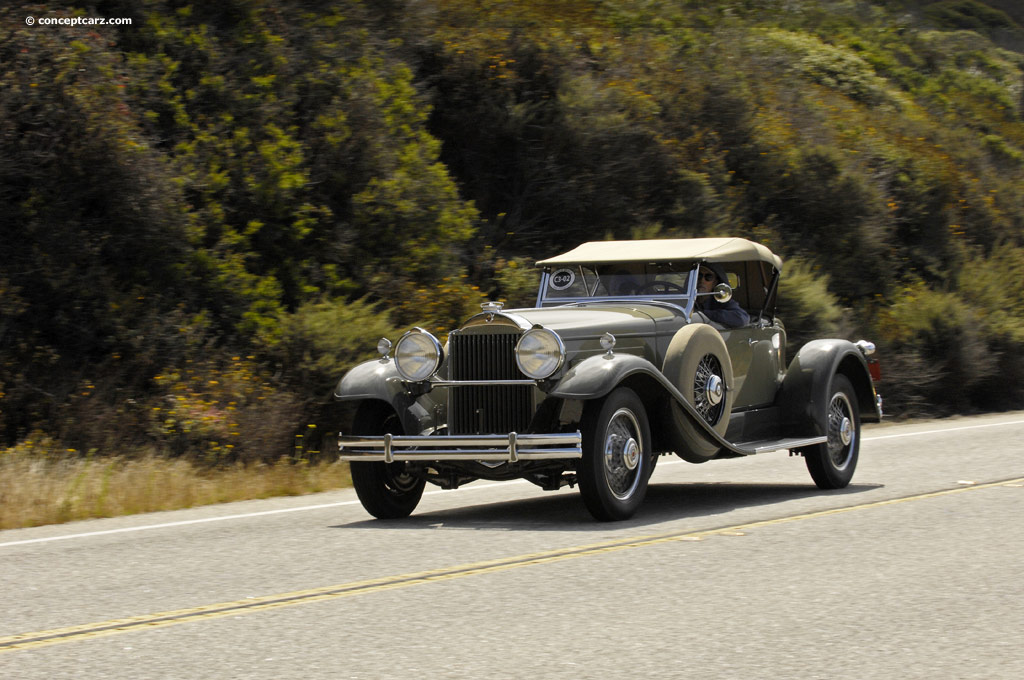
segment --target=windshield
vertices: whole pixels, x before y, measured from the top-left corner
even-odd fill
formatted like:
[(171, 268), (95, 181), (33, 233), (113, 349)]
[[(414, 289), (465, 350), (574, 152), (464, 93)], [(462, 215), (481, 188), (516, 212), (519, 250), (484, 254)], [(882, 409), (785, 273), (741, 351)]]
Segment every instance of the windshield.
[(541, 283), (541, 303), (562, 303), (589, 299), (635, 297), (678, 300), (689, 297), (689, 279), (696, 262), (647, 264), (641, 263), (617, 263), (593, 266), (585, 265), (564, 266), (546, 271)]

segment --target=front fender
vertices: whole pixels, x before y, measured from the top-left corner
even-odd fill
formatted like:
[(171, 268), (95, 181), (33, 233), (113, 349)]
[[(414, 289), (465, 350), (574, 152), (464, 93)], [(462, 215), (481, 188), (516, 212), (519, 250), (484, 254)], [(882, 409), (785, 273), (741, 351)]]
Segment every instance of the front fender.
[(392, 359), (367, 361), (354, 367), (341, 378), (334, 392), (335, 398), (344, 401), (381, 401), (389, 404), (400, 418), (405, 434), (418, 435), (431, 425), (434, 417), (430, 409), (418, 402), (416, 398), (406, 390), (402, 379), (398, 372)]
[[(617, 386), (624, 383), (639, 391), (641, 398), (652, 413), (656, 413), (659, 406), (674, 403), (713, 441), (720, 447), (744, 456), (753, 452), (738, 448), (713, 429), (656, 366), (640, 356), (625, 354), (591, 356), (575, 366), (547, 393), (552, 396), (566, 399), (585, 400), (603, 398)], [(666, 430), (659, 435), (671, 438), (672, 433)], [(666, 424), (664, 428), (675, 428), (674, 424)]]
[(643, 373), (655, 378), (661, 383), (665, 382), (659, 370), (650, 362), (642, 357), (625, 353), (610, 355), (606, 354), (589, 357), (571, 368), (547, 393), (551, 396), (567, 399), (586, 400), (604, 397), (625, 379), (638, 373)]
[(337, 399), (350, 401), (354, 400), (379, 399), (390, 402), (394, 396), (405, 391), (401, 379), (392, 360), (375, 360), (365, 362), (350, 369), (340, 380), (335, 390), (334, 395)]
[(784, 433), (788, 436), (798, 437), (812, 435), (826, 435), (827, 409), (830, 399), (829, 391), (833, 375), (840, 373), (848, 377), (856, 390), (862, 420), (878, 420), (875, 408), (875, 394), (866, 360), (860, 350), (850, 341), (839, 339), (820, 339), (809, 342), (802, 347), (790, 364), (775, 402), (784, 418)]

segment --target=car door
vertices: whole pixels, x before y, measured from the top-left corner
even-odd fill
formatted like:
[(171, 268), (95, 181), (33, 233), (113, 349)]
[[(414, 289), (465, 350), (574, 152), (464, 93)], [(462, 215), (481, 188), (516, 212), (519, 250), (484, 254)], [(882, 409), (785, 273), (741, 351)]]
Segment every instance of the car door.
[(734, 410), (770, 405), (774, 400), (778, 385), (781, 368), (781, 351), (785, 334), (777, 324), (765, 321), (757, 321), (750, 325), (722, 332), (733, 366), (734, 380), (734, 388), (737, 392), (733, 406)]

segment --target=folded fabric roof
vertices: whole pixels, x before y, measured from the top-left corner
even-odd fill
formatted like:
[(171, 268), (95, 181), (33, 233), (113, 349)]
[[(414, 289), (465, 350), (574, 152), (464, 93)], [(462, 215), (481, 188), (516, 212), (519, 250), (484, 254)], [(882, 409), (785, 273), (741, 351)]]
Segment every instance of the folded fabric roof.
[(597, 241), (584, 243), (568, 252), (537, 262), (538, 267), (574, 264), (605, 264), (627, 262), (641, 262), (650, 263), (688, 261), (731, 262), (757, 260), (766, 262), (781, 270), (783, 261), (766, 247), (743, 238), (727, 238), (661, 239), (618, 241)]

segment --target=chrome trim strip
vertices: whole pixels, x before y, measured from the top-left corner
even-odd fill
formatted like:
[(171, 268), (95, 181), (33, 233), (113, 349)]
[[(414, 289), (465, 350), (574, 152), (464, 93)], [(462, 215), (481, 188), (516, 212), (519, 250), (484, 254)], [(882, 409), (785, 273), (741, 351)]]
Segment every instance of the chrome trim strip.
[(819, 444), (827, 442), (827, 436), (815, 436), (817, 437), (799, 438), (789, 438), (777, 440), (744, 442), (735, 446), (752, 451), (757, 454), (780, 450), (792, 449)]
[(506, 323), (499, 325), (507, 325), (517, 328), (521, 331), (525, 331), (532, 328), (532, 324), (523, 317), (517, 314), (504, 311), (496, 312), (481, 312), (476, 314), (471, 317), (458, 329), (452, 332), (460, 332), (468, 328), (483, 325), (493, 324), (496, 318)]
[[(643, 305), (648, 306), (654, 306), (673, 310), (685, 316), (688, 322), (694, 303), (694, 298), (673, 298), (686, 303), (684, 307), (662, 299), (640, 298), (636, 297), (626, 298), (617, 298), (582, 298), (569, 302), (560, 303), (546, 309), (556, 309), (574, 307), (585, 307), (593, 303), (600, 304), (628, 305), (634, 307)], [(623, 335), (617, 337), (627, 337)], [(641, 333), (636, 335), (645, 335)]]
[(693, 312), (695, 308), (698, 286), (697, 282), (700, 265), (698, 262), (691, 269), (688, 275), (687, 283), (688, 291), (692, 291), (694, 295), (688, 295), (686, 302), (684, 313), (684, 317), (688, 323), (691, 321)]
[[(420, 451), (421, 450), (400, 451), (393, 455), (392, 461), (414, 461), (429, 462), (452, 461), (480, 461), (505, 463), (541, 460), (558, 460), (579, 459), (583, 456), (576, 450), (571, 448), (561, 449), (527, 449), (519, 450), (517, 460), (511, 461), (507, 449), (483, 450), (464, 450), (460, 449)], [(357, 461), (364, 462), (387, 462), (379, 451), (369, 450), (352, 450), (340, 456), (338, 460), (349, 462)]]
[[(368, 447), (384, 447), (386, 439), (390, 438), (392, 448), (399, 447), (451, 447), (455, 448), (476, 447), (488, 447), (498, 444), (507, 444), (511, 436), (505, 434), (479, 435), (404, 436), (386, 434), (377, 436), (339, 435), (339, 447), (344, 448), (353, 446)], [(580, 432), (570, 433), (536, 434), (522, 434), (512, 433), (518, 443), (534, 446), (574, 445), (582, 441)]]
[(620, 304), (658, 304), (670, 306), (681, 309), (681, 306), (669, 301), (674, 300), (684, 302), (693, 301), (690, 295), (677, 294), (675, 295), (640, 296), (614, 296), (592, 297), (558, 298), (545, 298), (543, 302), (560, 306), (569, 306), (594, 303), (605, 304), (609, 303)]
[(387, 463), (403, 461), (481, 460), (513, 463), (526, 460), (582, 459), (581, 432), (570, 433), (534, 434), (463, 435), (441, 436), (403, 436), (386, 434), (378, 436), (338, 436), (340, 461), (382, 461)]
[(513, 379), (509, 380), (440, 380), (427, 383), (430, 387), (462, 387), (485, 386), (534, 386), (538, 385), (538, 381), (530, 379)]

